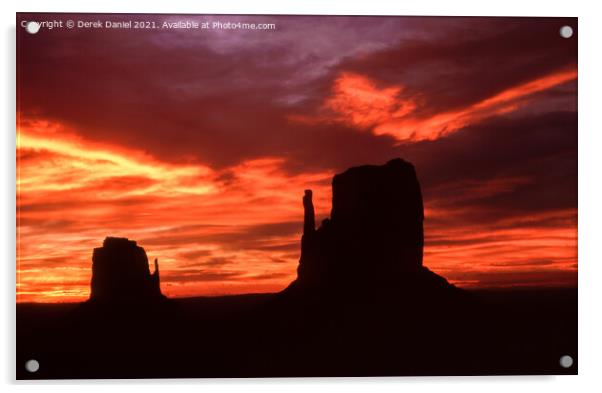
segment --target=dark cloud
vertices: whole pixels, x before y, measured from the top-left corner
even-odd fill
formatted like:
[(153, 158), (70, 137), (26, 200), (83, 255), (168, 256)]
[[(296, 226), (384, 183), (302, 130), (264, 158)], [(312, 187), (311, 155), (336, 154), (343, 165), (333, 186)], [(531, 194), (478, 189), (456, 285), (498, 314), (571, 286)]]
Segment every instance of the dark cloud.
[(217, 282), (237, 279), (243, 274), (239, 272), (229, 271), (210, 271), (196, 270), (197, 269), (185, 271), (180, 270), (173, 272), (178, 274), (162, 275), (162, 282), (168, 283), (197, 282)]
[[(574, 80), (519, 98), (514, 110), (484, 119), (480, 117), (467, 126), (436, 140), (400, 144), (396, 138), (328, 121), (296, 121), (292, 119), (315, 119), (341, 72), (357, 73), (375, 82), (377, 87), (405, 86), (399, 97), (416, 101), (418, 118), (469, 106), (510, 88), (577, 65), (577, 39), (560, 39), (557, 29), (566, 23), (577, 27), (576, 18), (480, 18), (312, 17), (251, 16), (226, 18), (278, 23), (276, 32), (239, 32), (141, 31), (58, 29), (31, 35), (17, 29), (18, 110), (24, 126), (38, 119), (58, 122), (83, 139), (142, 151), (162, 162), (205, 163), (216, 170), (216, 184), (230, 191), (243, 184), (233, 166), (253, 158), (284, 157), (283, 169), (290, 174), (336, 172), (361, 164), (380, 164), (399, 156), (415, 164), (425, 197), (427, 247), (467, 247), (481, 244), (488, 255), (484, 269), (472, 271), (463, 259), (445, 273), (447, 278), (492, 286), (573, 283), (577, 275), (553, 267), (559, 261), (552, 255), (539, 255), (532, 260), (507, 261), (492, 244), (501, 241), (514, 244), (517, 234), (501, 237), (498, 232), (511, 229), (549, 230), (576, 227), (577, 189), (577, 145), (576, 84)], [(183, 225), (161, 222), (143, 233), (137, 241), (148, 250), (218, 244), (228, 255), (243, 249), (279, 255), (264, 262), (282, 264), (298, 258), (300, 220), (249, 225)], [(158, 208), (158, 198), (124, 196), (117, 200), (102, 200), (97, 191), (113, 186), (123, 189), (153, 185), (151, 180), (133, 177), (121, 177), (116, 184), (91, 184), (58, 199), (30, 200), (26, 195), (18, 201), (21, 223), (40, 233), (67, 228), (76, 233), (88, 218), (79, 216), (77, 222), (49, 217), (85, 207), (120, 211), (118, 216), (93, 217), (95, 228), (116, 228)], [(249, 280), (249, 273), (227, 255), (223, 258), (203, 249), (172, 256), (186, 261), (164, 277), (165, 282), (216, 282)], [(61, 158), (42, 152), (20, 151), (18, 157), (23, 163), (51, 162)], [(271, 196), (250, 194), (243, 202), (255, 206), (270, 206)], [(286, 274), (261, 270), (254, 279), (282, 278)], [(59, 180), (68, 185), (77, 174), (66, 171)], [(19, 14), (19, 19), (44, 19), (49, 15)], [(34, 213), (47, 213), (48, 219), (33, 218)], [(97, 20), (97, 14), (72, 18)], [(483, 236), (454, 236), (472, 231)], [(183, 16), (152, 16), (158, 20)], [(512, 266), (530, 271), (510, 272)], [(445, 213), (429, 215), (429, 210)]]
[(514, 261), (510, 262), (495, 262), (490, 264), (491, 266), (502, 267), (514, 267), (521, 266), (519, 267), (530, 266), (537, 266), (554, 265), (555, 261), (548, 259), (537, 259), (535, 260)]
[(559, 286), (576, 286), (577, 282), (577, 270), (569, 271), (557, 269), (549, 269), (541, 268), (541, 269), (525, 271), (502, 271), (496, 270), (495, 272), (477, 271), (451, 272), (446, 276), (453, 280), (473, 282), (473, 285), (478, 285), (484, 287), (522, 287), (539, 286), (543, 283), (550, 287)]
[(269, 273), (264, 273), (255, 275), (250, 278), (250, 279), (255, 280), (267, 280), (276, 279), (287, 278), (291, 276), (291, 274), (284, 273), (280, 272), (267, 272)]
[(509, 87), (518, 85), (567, 67), (577, 65), (577, 39), (563, 39), (558, 33), (559, 28), (566, 24), (576, 26), (576, 18), (459, 18), (455, 26), (446, 30), (448, 34), (445, 38), (427, 35), (413, 40), (400, 40), (397, 45), (358, 59), (354, 59), (340, 65), (341, 70), (351, 70), (369, 76), (386, 84), (401, 84), (409, 89), (403, 94), (423, 101), (423, 115), (459, 108), (482, 100), (498, 93)]
[[(196, 259), (200, 257), (206, 257), (211, 255), (211, 250), (195, 250), (191, 251), (187, 251), (180, 254), (183, 257), (187, 259)], [(218, 258), (218, 260), (213, 262), (225, 263), (224, 259)]]
[[(118, 30), (52, 30), (31, 37), (19, 30), (19, 109), (26, 118), (52, 119), (76, 128), (77, 132), (90, 139), (113, 142), (143, 150), (165, 161), (199, 161), (222, 169), (247, 159), (265, 156), (285, 156), (289, 171), (328, 169), (335, 170), (395, 155), (396, 140), (389, 137), (378, 137), (342, 126), (297, 124), (288, 120), (288, 115), (313, 113), (323, 100), (340, 71), (356, 71), (387, 84), (408, 85), (408, 94), (420, 95), (428, 112), (457, 107), (479, 100), (504, 89), (576, 62), (576, 40), (561, 40), (557, 31), (560, 24), (575, 23), (575, 19), (499, 18), (393, 18), (383, 17), (339, 18), (267, 17), (280, 26), (278, 33), (188, 33), (165, 31), (123, 33)], [(307, 30), (321, 34), (319, 42), (308, 37)], [(232, 179), (225, 174), (223, 180)]]
[[(545, 227), (545, 223), (528, 222), (528, 217), (541, 212), (577, 208), (577, 115), (571, 111), (511, 119), (494, 119), (465, 129), (439, 140), (420, 142), (400, 148), (400, 155), (414, 163), (423, 188), (426, 207), (446, 209), (450, 211), (449, 220), (466, 224), (477, 222), (490, 222), (515, 216), (523, 217), (522, 225)], [(489, 181), (498, 179), (503, 183), (505, 179), (518, 179), (505, 190), (488, 193), (475, 192), (474, 184), (483, 184), (486, 192), (494, 188)], [(461, 216), (451, 214), (456, 209)]]
[(225, 249), (232, 250), (281, 250), (288, 251), (300, 246), (286, 240), (299, 234), (302, 230), (302, 222), (295, 221), (242, 226), (225, 226), (218, 232), (199, 231), (197, 226), (189, 226), (182, 228), (175, 228), (169, 231), (153, 233), (152, 237), (141, 239), (142, 244), (151, 246), (156, 245), (203, 244), (221, 244)]

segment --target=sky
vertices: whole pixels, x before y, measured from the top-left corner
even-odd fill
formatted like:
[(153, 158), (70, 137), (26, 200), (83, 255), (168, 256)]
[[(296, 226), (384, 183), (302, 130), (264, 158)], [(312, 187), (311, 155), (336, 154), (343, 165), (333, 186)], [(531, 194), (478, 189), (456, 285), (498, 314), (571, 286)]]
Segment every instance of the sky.
[(331, 176), (355, 165), (382, 164), (397, 156), (414, 163), (422, 188), (425, 208), (425, 266), (462, 288), (576, 287), (577, 283), (577, 34), (568, 40), (559, 35), (560, 26), (569, 24), (577, 32), (576, 18), (359, 17), (182, 15), (18, 14), (17, 26), (21, 20), (150, 21), (160, 26), (164, 21), (274, 23), (275, 29), (42, 29), (34, 35), (17, 28), (17, 302), (75, 302), (89, 297), (92, 250), (107, 236), (127, 237), (146, 249), (149, 259), (159, 258), (162, 293), (174, 297), (281, 291), (296, 277), (303, 217), (302, 191), (312, 188), (318, 222), (331, 213)]

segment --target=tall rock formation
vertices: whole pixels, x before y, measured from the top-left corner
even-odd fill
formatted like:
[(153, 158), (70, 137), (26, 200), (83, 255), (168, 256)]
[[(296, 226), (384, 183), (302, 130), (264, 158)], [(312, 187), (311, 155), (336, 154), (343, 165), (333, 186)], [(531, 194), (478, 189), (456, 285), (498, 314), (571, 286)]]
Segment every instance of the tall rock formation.
[(418, 286), (423, 285), (450, 286), (446, 280), (423, 267), (423, 248), (424, 244), (423, 225), (424, 216), (421, 190), (413, 165), (401, 159), (394, 159), (381, 166), (370, 165), (355, 167), (335, 176), (332, 183), (333, 191), (331, 218), (327, 219), (316, 230), (311, 190), (306, 190), (303, 199), (305, 218), (301, 255), (297, 279), (286, 291), (293, 291), (297, 288), (320, 288), (326, 291), (355, 291), (370, 290), (388, 286)]
[(154, 262), (154, 273), (150, 273), (147, 256), (145, 250), (133, 241), (123, 238), (107, 237), (104, 241), (102, 247), (93, 249), (93, 259), (90, 301), (98, 302), (138, 302), (163, 298), (160, 288), (159, 266), (156, 258)]

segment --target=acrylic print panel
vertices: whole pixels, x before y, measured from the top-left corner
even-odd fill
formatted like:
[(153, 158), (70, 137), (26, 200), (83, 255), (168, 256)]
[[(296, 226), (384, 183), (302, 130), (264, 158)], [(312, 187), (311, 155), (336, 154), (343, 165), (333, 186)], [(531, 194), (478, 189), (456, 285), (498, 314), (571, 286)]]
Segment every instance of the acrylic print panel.
[(518, 374), (577, 374), (577, 18), (265, 16), (21, 13), (17, 15), (17, 377), (21, 379), (94, 378), (377, 376)]

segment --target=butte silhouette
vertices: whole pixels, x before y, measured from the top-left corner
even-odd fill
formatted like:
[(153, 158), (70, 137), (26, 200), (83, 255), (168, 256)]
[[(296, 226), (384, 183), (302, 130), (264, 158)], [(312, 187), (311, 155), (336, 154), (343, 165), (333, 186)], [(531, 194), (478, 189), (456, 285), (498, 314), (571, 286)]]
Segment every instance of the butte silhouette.
[(154, 273), (150, 273), (147, 256), (145, 250), (134, 242), (126, 238), (107, 237), (103, 242), (103, 246), (94, 249), (93, 258), (90, 302), (97, 302), (107, 303), (137, 302), (164, 298), (160, 289), (160, 282), (158, 260), (153, 261), (155, 268)]
[[(304, 220), (297, 278), (280, 293), (181, 299), (168, 299), (160, 293), (158, 262), (152, 275), (145, 250), (129, 239), (108, 237), (92, 254), (91, 299), (52, 318), (52, 310), (33, 305), (21, 312), (18, 360), (39, 359), (43, 366), (34, 378), (247, 377), (421, 375), (548, 374), (575, 374), (576, 368), (562, 369), (557, 362), (561, 355), (577, 355), (577, 324), (564, 324), (557, 321), (576, 321), (576, 291), (488, 292), (474, 293), (457, 288), (423, 266), (424, 216), (421, 190), (413, 165), (398, 158), (379, 166), (368, 165), (351, 168), (333, 178), (331, 215), (316, 227), (311, 189), (303, 196)], [(33, 378), (22, 369), (19, 378)]]
[(334, 294), (344, 294), (348, 299), (357, 294), (362, 296), (405, 291), (434, 293), (439, 292), (456, 293), (460, 291), (442, 277), (423, 267), (423, 250), (424, 242), (423, 225), (424, 215), (421, 191), (414, 167), (408, 162), (398, 158), (392, 160), (381, 166), (369, 165), (354, 167), (334, 176), (332, 183), (332, 206), (331, 217), (324, 220), (316, 230), (314, 209), (311, 190), (306, 190), (303, 198), (304, 214), (304, 223), (297, 279), (281, 293), (285, 297), (302, 297), (306, 294), (312, 297), (328, 297)]
[[(369, 165), (354, 167), (334, 176), (332, 183), (332, 206), (331, 217), (324, 220), (317, 229), (311, 190), (306, 190), (303, 198), (304, 220), (300, 259), (296, 278), (279, 296), (280, 300), (293, 299), (317, 299), (343, 295), (349, 302), (355, 297), (393, 296), (404, 293), (420, 294), (422, 301), (442, 295), (447, 298), (462, 291), (450, 284), (443, 278), (423, 266), (424, 235), (423, 230), (424, 212), (420, 186), (413, 165), (397, 157), (381, 166)], [(94, 249), (93, 258), (90, 303), (105, 303), (124, 304), (156, 301), (165, 298), (160, 291), (158, 262), (155, 258), (155, 271), (151, 275), (145, 250), (134, 241), (124, 238), (106, 237), (102, 247)]]
[(157, 324), (163, 319), (173, 314), (173, 303), (161, 293), (158, 259), (154, 260), (154, 273), (150, 272), (147, 254), (144, 249), (135, 242), (126, 238), (105, 237), (102, 247), (94, 248), (92, 256), (92, 272), (90, 298), (75, 309), (71, 316), (72, 322), (83, 324), (87, 328), (95, 330), (104, 325), (119, 322), (119, 326), (126, 327), (141, 326), (145, 323), (151, 322)]

